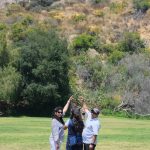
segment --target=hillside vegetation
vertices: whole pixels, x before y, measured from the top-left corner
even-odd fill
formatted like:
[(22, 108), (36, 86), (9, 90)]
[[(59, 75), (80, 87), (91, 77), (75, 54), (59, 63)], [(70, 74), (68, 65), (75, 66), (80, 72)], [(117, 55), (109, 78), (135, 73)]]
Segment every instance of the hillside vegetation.
[(50, 109), (59, 104), (63, 106), (69, 94), (74, 94), (77, 100), (79, 95), (84, 96), (89, 106), (97, 106), (101, 107), (103, 113), (107, 114), (119, 112), (123, 115), (139, 114), (144, 116), (150, 114), (150, 23), (150, 0), (38, 0), (22, 1), (17, 3), (1, 5), (4, 8), (0, 10), (0, 92), (0, 110), (1, 114), (8, 114), (15, 113), (40, 115), (39, 114), (47, 115)]

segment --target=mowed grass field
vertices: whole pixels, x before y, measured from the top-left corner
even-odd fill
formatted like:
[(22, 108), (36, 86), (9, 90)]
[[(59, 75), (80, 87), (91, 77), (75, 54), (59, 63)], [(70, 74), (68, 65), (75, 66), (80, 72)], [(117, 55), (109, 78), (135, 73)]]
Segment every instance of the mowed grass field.
[[(15, 117), (17, 118), (11, 117), (6, 118), (1, 116), (0, 121), (0, 150), (49, 150), (49, 135), (51, 130), (50, 126), (51, 122), (50, 118), (27, 117)], [(101, 126), (102, 126), (100, 131), (98, 141), (97, 150), (150, 150), (150, 120), (140, 120), (123, 118), (107, 117), (101, 116)], [(65, 140), (62, 147), (62, 150), (65, 150), (65, 145), (66, 137), (65, 135)], [(67, 132), (66, 130), (65, 134), (66, 136)]]

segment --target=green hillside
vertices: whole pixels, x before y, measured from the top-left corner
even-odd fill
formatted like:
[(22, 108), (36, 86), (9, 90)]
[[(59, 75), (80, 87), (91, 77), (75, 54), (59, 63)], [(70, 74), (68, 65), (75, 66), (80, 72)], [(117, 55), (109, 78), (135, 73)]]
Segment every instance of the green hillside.
[(117, 114), (130, 117), (133, 115), (139, 115), (146, 116), (150, 114), (150, 67), (149, 63), (150, 57), (150, 4), (150, 0), (55, 0), (32, 0), (28, 1), (21, 1), (17, 3), (3, 5), (0, 2), (0, 94), (0, 115), (40, 115), (44, 116), (49, 115), (49, 110), (51, 110), (57, 105), (63, 105), (69, 96), (73, 94), (77, 100), (79, 95), (85, 97), (87, 103), (90, 107), (97, 106), (101, 108), (103, 114)]

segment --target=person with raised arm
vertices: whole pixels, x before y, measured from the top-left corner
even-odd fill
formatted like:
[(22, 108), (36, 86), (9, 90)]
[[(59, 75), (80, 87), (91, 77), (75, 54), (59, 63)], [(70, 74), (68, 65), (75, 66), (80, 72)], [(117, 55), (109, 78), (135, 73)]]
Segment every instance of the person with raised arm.
[(99, 114), (100, 114), (100, 110), (98, 108), (94, 108), (90, 110), (89, 109), (86, 104), (83, 98), (84, 97), (80, 97), (80, 101), (81, 101), (83, 105), (82, 109), (85, 113), (85, 116), (87, 116), (84, 124), (84, 128), (82, 133), (82, 137), (84, 146), (84, 150), (94, 150), (96, 146), (97, 142), (97, 138), (100, 128), (100, 122), (98, 118)]
[(50, 143), (50, 150), (60, 150), (60, 147), (62, 142), (64, 138), (64, 122), (63, 117), (67, 111), (69, 107), (70, 103), (73, 98), (73, 96), (71, 96), (64, 107), (65, 108), (60, 107), (56, 107), (54, 110), (54, 114), (52, 119), (52, 123), (51, 130), (52, 131), (49, 139)]
[(65, 124), (65, 128), (67, 129), (68, 127), (68, 133), (67, 137), (66, 150), (83, 150), (82, 132), (84, 127), (84, 123), (81, 116), (80, 108), (76, 107), (74, 107), (74, 109), (73, 107), (71, 111), (71, 115), (70, 117)]

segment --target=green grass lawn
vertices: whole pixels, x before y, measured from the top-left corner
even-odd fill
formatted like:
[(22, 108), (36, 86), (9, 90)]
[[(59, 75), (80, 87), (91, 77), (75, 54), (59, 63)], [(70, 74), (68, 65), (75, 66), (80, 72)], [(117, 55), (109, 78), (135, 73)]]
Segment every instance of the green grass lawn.
[[(27, 117), (20, 117), (16, 118), (10, 117), (7, 118), (3, 117), (1, 118), (0, 119), (0, 150), (49, 150), (49, 140), (48, 140), (51, 128), (50, 127), (51, 120), (49, 118)], [(150, 150), (150, 120), (139, 120), (122, 118), (106, 117), (102, 116), (101, 119), (101, 123), (102, 127), (100, 131), (99, 136), (97, 148), (97, 150)], [(62, 147), (62, 150), (65, 150), (65, 145), (66, 137), (65, 135), (65, 140)]]

